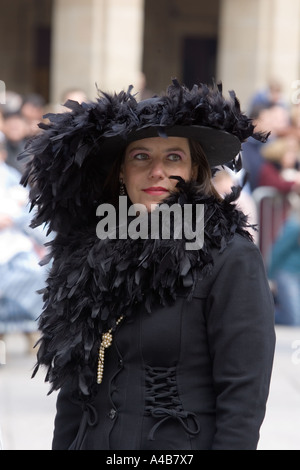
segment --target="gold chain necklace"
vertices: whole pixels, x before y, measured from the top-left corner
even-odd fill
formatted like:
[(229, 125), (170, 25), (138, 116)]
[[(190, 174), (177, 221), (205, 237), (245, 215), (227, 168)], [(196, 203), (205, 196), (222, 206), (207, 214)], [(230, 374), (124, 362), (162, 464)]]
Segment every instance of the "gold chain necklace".
[[(104, 361), (105, 349), (107, 349), (112, 343), (113, 338), (112, 334), (113, 328), (102, 334), (102, 338), (99, 350), (98, 360), (97, 379), (97, 384), (101, 384), (103, 377), (104, 365)], [(116, 326), (120, 323), (124, 316), (120, 316), (116, 322)]]

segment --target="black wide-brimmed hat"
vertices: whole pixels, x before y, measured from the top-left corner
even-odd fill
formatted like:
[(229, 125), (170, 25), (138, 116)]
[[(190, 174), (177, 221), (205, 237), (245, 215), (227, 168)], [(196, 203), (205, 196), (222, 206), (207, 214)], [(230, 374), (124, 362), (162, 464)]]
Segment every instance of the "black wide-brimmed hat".
[(47, 115), (48, 124), (40, 123), (41, 133), (28, 144), (24, 156), (28, 157), (30, 162), (22, 179), (24, 185), (29, 183), (31, 188), (30, 195), (32, 206), (37, 206), (37, 212), (32, 226), (50, 222), (50, 230), (57, 230), (63, 224), (85, 223), (100, 202), (104, 183), (115, 160), (121, 157), (127, 145), (134, 140), (158, 136), (162, 137), (175, 136), (192, 139), (200, 143), (209, 162), (212, 167), (229, 163), (235, 159), (241, 148), (241, 143), (251, 136), (264, 141), (266, 136), (255, 133), (251, 119), (241, 112), (239, 103), (234, 92), (229, 92), (229, 99), (224, 98), (220, 86), (209, 87), (202, 84), (189, 89), (174, 80), (165, 93), (139, 102), (132, 93), (132, 87), (117, 94), (101, 93), (96, 102), (80, 104), (70, 100), (65, 104), (71, 112)]

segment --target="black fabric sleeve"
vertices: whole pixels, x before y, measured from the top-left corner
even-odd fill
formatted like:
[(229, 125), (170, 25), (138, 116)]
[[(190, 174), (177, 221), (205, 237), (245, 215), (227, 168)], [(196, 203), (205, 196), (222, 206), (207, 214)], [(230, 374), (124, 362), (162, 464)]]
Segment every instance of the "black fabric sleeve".
[(253, 450), (257, 448), (260, 427), (264, 419), (272, 369), (275, 344), (274, 313), (273, 299), (269, 287), (261, 255), (257, 247), (252, 243), (238, 237), (236, 242), (221, 255), (217, 274), (207, 301), (207, 321), (209, 344), (213, 367), (213, 377), (216, 396), (216, 430), (212, 449), (241, 450)]
[(74, 399), (72, 393), (70, 386), (66, 383), (58, 393), (56, 407), (57, 411), (54, 426), (54, 432), (52, 446), (52, 450), (66, 450), (70, 448), (76, 437), (79, 429), (83, 413), (82, 407), (79, 402)]

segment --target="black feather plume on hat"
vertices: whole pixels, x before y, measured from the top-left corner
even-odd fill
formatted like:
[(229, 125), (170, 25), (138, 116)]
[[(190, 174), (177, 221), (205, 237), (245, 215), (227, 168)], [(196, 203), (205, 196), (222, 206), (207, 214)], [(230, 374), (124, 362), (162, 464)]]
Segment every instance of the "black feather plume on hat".
[(193, 86), (191, 90), (181, 85), (174, 79), (165, 94), (138, 102), (132, 92), (132, 87), (117, 94), (101, 93), (96, 102), (80, 104), (70, 100), (65, 105), (72, 111), (58, 114), (49, 114), (45, 116), (50, 123), (40, 123), (41, 133), (28, 143), (22, 158), (28, 157), (29, 162), (21, 182), (24, 186), (29, 185), (31, 205), (37, 209), (36, 214), (32, 222), (33, 227), (43, 224), (49, 224), (49, 230), (67, 234), (75, 227), (81, 227), (91, 222), (95, 217), (96, 208), (101, 202), (103, 186), (114, 160), (120, 158), (127, 144), (131, 141), (156, 135), (165, 137), (172, 135), (190, 138), (200, 142), (211, 166), (225, 164), (235, 158), (240, 149), (240, 144), (251, 136), (264, 142), (268, 136), (255, 132), (251, 119), (241, 112), (240, 105), (234, 92), (230, 92), (230, 99), (224, 99), (220, 85), (210, 88), (205, 85)]

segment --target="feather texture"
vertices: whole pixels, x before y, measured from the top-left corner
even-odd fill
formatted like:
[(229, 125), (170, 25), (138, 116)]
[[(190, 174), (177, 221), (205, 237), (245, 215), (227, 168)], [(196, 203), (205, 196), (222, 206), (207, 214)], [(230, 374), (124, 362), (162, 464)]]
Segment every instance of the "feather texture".
[(202, 249), (189, 251), (185, 249), (185, 239), (150, 239), (101, 240), (96, 237), (95, 225), (68, 235), (60, 234), (51, 242), (53, 264), (43, 293), (45, 305), (39, 320), (41, 335), (37, 357), (37, 364), (34, 374), (41, 365), (46, 366), (47, 370), (46, 380), (51, 383), (51, 391), (60, 388), (66, 379), (71, 379), (83, 397), (94, 392), (97, 355), (102, 332), (114, 326), (120, 315), (124, 315), (125, 319), (135, 314), (137, 305), (142, 305), (150, 315), (155, 306), (169, 304), (175, 301), (179, 292), (191, 298), (197, 281), (212, 272), (213, 264), (211, 252), (213, 248), (223, 251), (236, 233), (251, 239), (247, 229), (247, 218), (235, 207), (234, 200), (236, 193), (221, 201), (202, 195), (195, 184), (179, 181), (178, 192), (173, 194), (166, 202), (170, 205), (176, 204), (204, 204), (205, 239)]
[[(77, 227), (89, 224), (94, 217), (96, 208), (101, 202), (103, 185), (114, 159), (118, 157), (131, 134), (152, 126), (159, 129), (159, 135), (165, 135), (165, 129), (176, 126), (202, 126), (226, 132), (242, 142), (251, 136), (264, 141), (266, 136), (262, 134), (256, 134), (251, 120), (241, 112), (240, 105), (233, 91), (228, 100), (223, 97), (221, 87), (209, 88), (205, 85), (195, 86), (190, 90), (173, 80), (166, 93), (140, 102), (135, 99), (131, 88), (118, 94), (102, 93), (95, 103), (79, 103), (69, 100), (67, 105), (71, 112), (47, 115), (50, 124), (41, 124), (42, 132), (28, 144), (22, 158), (28, 158), (27, 169), (22, 179), (22, 184), (29, 184), (31, 189), (30, 193), (31, 205), (37, 209), (32, 225), (34, 227), (44, 223), (49, 224), (49, 231), (68, 234)], [(113, 137), (119, 152), (113, 152), (106, 147)]]

